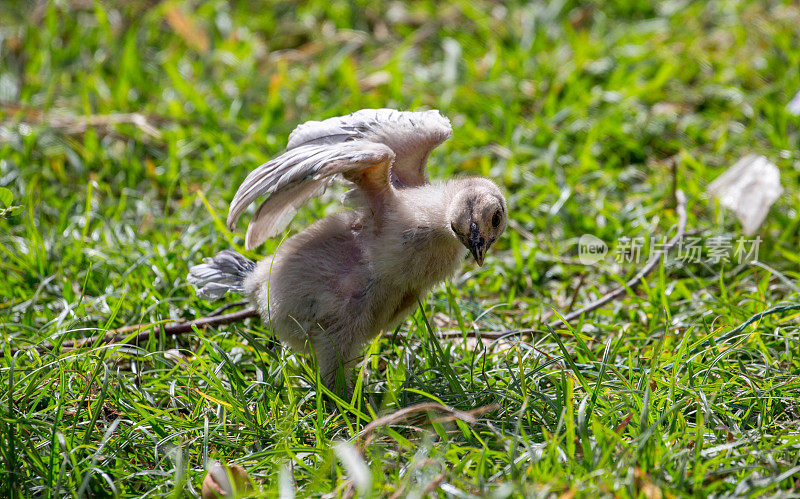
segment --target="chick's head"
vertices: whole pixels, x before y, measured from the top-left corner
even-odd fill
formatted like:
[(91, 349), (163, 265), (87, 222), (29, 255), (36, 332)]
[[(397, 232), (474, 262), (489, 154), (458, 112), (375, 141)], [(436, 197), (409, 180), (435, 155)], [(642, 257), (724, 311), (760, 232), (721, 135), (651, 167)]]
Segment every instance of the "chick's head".
[(490, 180), (482, 178), (471, 178), (459, 181), (455, 194), (452, 198), (448, 208), (448, 216), (453, 233), (471, 253), (478, 264), (482, 265), (488, 249), (505, 230), (507, 223), (507, 211), (505, 198), (499, 188)]

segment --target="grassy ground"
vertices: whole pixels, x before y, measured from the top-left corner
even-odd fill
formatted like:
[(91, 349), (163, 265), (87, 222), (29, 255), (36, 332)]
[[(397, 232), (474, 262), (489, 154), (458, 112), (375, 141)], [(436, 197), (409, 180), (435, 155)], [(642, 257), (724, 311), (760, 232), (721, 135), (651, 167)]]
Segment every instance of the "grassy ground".
[[(0, 495), (196, 495), (209, 459), (242, 464), (270, 496), (292, 477), (299, 495), (347, 494), (351, 473), (332, 449), (376, 417), (420, 402), (441, 401), (463, 411), (489, 406), (474, 424), (438, 420), (423, 413), (377, 431), (363, 452), (372, 480), (360, 480), (362, 496), (586, 495), (673, 496), (800, 494), (800, 314), (796, 308), (768, 315), (732, 335), (725, 335), (761, 310), (800, 302), (800, 151), (800, 121), (784, 108), (800, 86), (800, 6), (792, 1), (623, 1), (499, 6), (488, 2), (280, 2), (258, 10), (243, 2), (130, 2), (114, 7), (102, 2), (70, 0), (54, 3), (4, 2), (0, 8), (0, 187), (0, 202), (20, 207), (4, 211), (0, 223), (0, 456)], [(221, 222), (237, 185), (249, 170), (281, 151), (297, 123), (342, 114), (366, 107), (438, 108), (454, 122), (455, 135), (431, 156), (430, 175), (442, 179), (457, 173), (489, 175), (501, 183), (508, 196), (512, 225), (481, 269), (466, 261), (462, 274), (434, 292), (392, 338), (377, 339), (369, 348), (361, 379), (372, 403), (327, 407), (308, 363), (273, 344), (269, 331), (253, 320), (179, 337), (164, 336), (159, 326), (135, 346), (112, 345), (12, 354), (9, 347), (86, 337), (126, 325), (204, 316), (218, 305), (198, 300), (185, 279), (188, 266), (223, 248), (243, 249), (242, 233), (228, 233)], [(761, 230), (758, 261), (710, 258), (715, 244), (739, 240), (739, 222), (703, 194), (708, 183), (738, 158), (750, 152), (763, 154), (780, 167), (785, 190)], [(699, 262), (673, 253), (636, 292), (593, 313), (575, 327), (547, 331), (542, 320), (604, 294), (643, 264), (613, 259), (623, 237), (657, 241), (674, 232), (673, 181), (689, 195), (689, 227), (703, 253)], [(598, 236), (613, 249), (605, 260), (589, 266), (577, 262), (579, 236)], [(332, 193), (300, 214), (292, 228), (339, 209)], [(532, 330), (533, 335), (499, 340), (474, 339), (475, 332)], [(456, 339), (436, 339), (440, 330), (460, 331)]]

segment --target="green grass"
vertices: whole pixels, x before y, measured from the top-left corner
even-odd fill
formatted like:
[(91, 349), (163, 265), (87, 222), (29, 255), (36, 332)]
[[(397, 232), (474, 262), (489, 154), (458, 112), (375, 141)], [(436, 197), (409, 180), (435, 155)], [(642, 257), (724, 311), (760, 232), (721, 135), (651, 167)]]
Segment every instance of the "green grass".
[[(4, 2), (0, 8), (0, 185), (10, 190), (15, 207), (0, 218), (0, 496), (112, 495), (197, 495), (208, 459), (242, 464), (270, 497), (278, 494), (279, 475), (290, 470), (300, 496), (347, 493), (347, 472), (332, 449), (337, 441), (350, 440), (375, 416), (433, 399), (466, 411), (495, 404), (472, 425), (419, 415), (379, 430), (363, 453), (372, 475), (370, 495), (507, 496), (537, 495), (702, 496), (798, 495), (800, 479), (800, 313), (796, 308), (765, 316), (733, 336), (724, 334), (771, 306), (800, 303), (800, 118), (789, 115), (784, 106), (800, 87), (800, 8), (794, 1), (629, 1), (559, 2), (501, 6), (482, 1), (395, 3), (327, 1), (276, 3), (259, 10), (245, 2), (68, 2)], [(254, 167), (280, 152), (295, 125), (368, 107), (438, 108), (454, 122), (454, 136), (431, 155), (431, 178), (473, 173), (494, 177), (507, 193), (512, 225), (481, 268), (468, 261), (453, 282), (436, 290), (398, 333), (370, 344), (362, 374), (368, 400), (333, 408), (318, 388), (312, 364), (275, 345), (270, 332), (255, 320), (172, 338), (154, 326), (149, 341), (11, 355), (10, 347), (88, 337), (120, 326), (203, 316), (219, 305), (198, 300), (185, 279), (188, 266), (224, 248), (243, 250), (243, 236), (227, 232), (221, 222), (238, 183)], [(759, 263), (681, 261), (675, 252), (637, 291), (592, 313), (576, 326), (548, 332), (543, 319), (598, 297), (634, 273), (641, 263), (576, 264), (577, 239), (588, 232), (611, 244), (622, 236), (661, 239), (677, 221), (671, 204), (673, 176), (689, 198), (689, 230), (705, 241), (716, 236), (740, 237), (738, 221), (704, 194), (707, 184), (740, 157), (755, 151), (779, 165), (785, 190), (760, 232)], [(334, 192), (300, 213), (291, 230), (339, 209)], [(533, 336), (477, 341), (467, 333), (529, 329)], [(104, 115), (141, 112), (148, 123), (102, 123)], [(460, 330), (464, 336), (437, 340), (436, 330)], [(275, 240), (250, 257), (274, 251)]]

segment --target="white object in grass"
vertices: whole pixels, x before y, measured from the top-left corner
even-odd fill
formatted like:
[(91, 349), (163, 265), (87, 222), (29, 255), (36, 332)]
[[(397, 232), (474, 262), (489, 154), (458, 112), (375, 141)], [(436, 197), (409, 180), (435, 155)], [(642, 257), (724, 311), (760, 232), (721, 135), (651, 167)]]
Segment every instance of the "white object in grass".
[(743, 233), (747, 236), (754, 235), (765, 219), (771, 206), (784, 191), (780, 183), (780, 170), (764, 156), (751, 154), (742, 158), (717, 178), (709, 185), (707, 190), (709, 194), (719, 199), (721, 205), (734, 211), (742, 224)]
[(207, 473), (202, 485), (202, 493), (201, 497), (204, 499), (237, 497), (252, 490), (252, 483), (250, 478), (244, 468), (238, 465), (225, 466), (215, 460), (208, 469)]
[(354, 445), (341, 441), (334, 445), (334, 452), (341, 462), (348, 476), (352, 481), (356, 488), (361, 494), (365, 494), (371, 489), (372, 481), (372, 476), (369, 468), (360, 453)]
[(796, 116), (800, 116), (800, 90), (787, 105), (786, 108), (789, 113)]

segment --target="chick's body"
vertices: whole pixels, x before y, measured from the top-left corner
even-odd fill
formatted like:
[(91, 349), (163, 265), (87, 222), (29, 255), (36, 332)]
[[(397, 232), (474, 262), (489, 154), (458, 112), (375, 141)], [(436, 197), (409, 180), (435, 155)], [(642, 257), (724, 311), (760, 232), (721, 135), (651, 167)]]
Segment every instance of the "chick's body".
[(350, 387), (346, 367), (358, 358), (359, 349), (379, 332), (393, 328), (410, 313), (431, 287), (454, 275), (467, 248), (481, 265), (487, 251), (506, 227), (506, 200), (497, 186), (486, 178), (465, 178), (430, 185), (424, 172), (430, 151), (452, 134), (450, 122), (436, 111), (405, 112), (380, 108), (302, 124), (290, 136), (285, 153), (250, 172), (238, 189), (229, 209), (228, 225), (232, 230), (245, 209), (260, 196), (267, 196), (253, 216), (244, 241), (249, 250), (284, 230), (300, 205), (321, 192), (332, 179), (343, 179), (355, 187), (351, 194), (358, 208), (322, 219), (284, 242), (274, 254), (257, 264), (228, 249), (190, 269), (188, 280), (196, 286), (198, 296), (215, 300), (230, 291), (245, 294), (280, 340), (299, 352), (314, 352), (325, 385), (338, 388), (338, 373)]
[(257, 307), (263, 320), (270, 325), (280, 340), (297, 351), (313, 350), (326, 383), (331, 385), (337, 366), (354, 362), (363, 345), (380, 332), (392, 329), (416, 308), (417, 302), (433, 286), (452, 276), (463, 260), (464, 248), (454, 236), (444, 217), (451, 185), (439, 184), (398, 191), (377, 219), (362, 209), (340, 213), (324, 218), (283, 243), (274, 255), (262, 260), (244, 282), (245, 293)]

